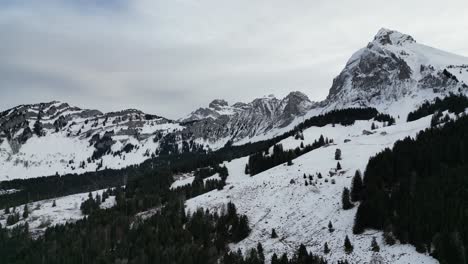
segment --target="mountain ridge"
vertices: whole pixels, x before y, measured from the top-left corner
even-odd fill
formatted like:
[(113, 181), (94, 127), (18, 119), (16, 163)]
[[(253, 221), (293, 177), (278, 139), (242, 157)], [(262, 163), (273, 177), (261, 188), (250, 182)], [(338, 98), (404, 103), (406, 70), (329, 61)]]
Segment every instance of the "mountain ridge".
[(468, 67), (468, 58), (452, 54), (417, 43), (413, 37), (393, 30), (382, 28), (366, 46), (352, 55), (341, 72), (334, 80), (326, 99), (320, 102), (312, 102), (303, 92), (295, 91), (279, 99), (271, 95), (255, 99), (247, 103), (238, 102), (231, 105), (224, 99), (215, 99), (205, 107), (198, 108), (184, 118), (173, 120), (134, 109), (128, 109), (104, 113), (98, 110), (80, 108), (64, 102), (54, 101), (46, 103), (26, 104), (11, 108), (0, 113), (0, 165), (4, 168), (0, 172), (0, 179), (16, 175), (20, 177), (49, 175), (57, 173), (81, 172), (105, 168), (118, 168), (140, 163), (149, 158), (162, 154), (187, 151), (208, 151), (221, 148), (226, 144), (241, 144), (269, 138), (289, 130), (306, 118), (336, 109), (355, 107), (375, 107), (381, 112), (403, 117), (424, 101), (452, 93), (467, 93)]

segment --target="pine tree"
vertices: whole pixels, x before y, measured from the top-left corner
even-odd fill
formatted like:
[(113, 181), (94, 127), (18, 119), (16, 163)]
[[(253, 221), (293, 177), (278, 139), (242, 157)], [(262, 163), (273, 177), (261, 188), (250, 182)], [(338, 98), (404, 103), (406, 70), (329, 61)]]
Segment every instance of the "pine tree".
[(260, 263), (264, 263), (265, 261), (265, 257), (263, 248), (261, 243), (259, 242), (257, 245), (257, 249), (258, 257), (260, 261)]
[(335, 160), (341, 160), (342, 157), (341, 156), (342, 154), (340, 149), (336, 149), (335, 154)]
[(27, 204), (25, 204), (24, 207), (23, 216), (22, 214), (23, 218), (28, 218), (29, 214), (29, 210)]
[(274, 228), (272, 229), (271, 238), (273, 239), (278, 238), (278, 236)]
[(355, 174), (352, 181), (351, 192), (351, 201), (355, 202), (361, 200), (361, 196), (363, 188), (363, 185), (360, 171), (358, 170), (356, 170)]
[(288, 258), (286, 253), (283, 253), (279, 262), (279, 263), (284, 264), (288, 264), (289, 262)]
[(323, 146), (325, 144), (325, 140), (323, 136), (324, 135), (320, 135), (319, 140), (318, 142), (320, 146)]
[(6, 208), (5, 206), (4, 213), (5, 214), (9, 214), (10, 212), (10, 210), (8, 206)]
[(331, 234), (334, 230), (333, 226), (330, 220), (328, 224), (328, 229)]
[(272, 255), (271, 264), (278, 264), (280, 263), (278, 259), (278, 257), (276, 253), (275, 253)]
[(348, 236), (346, 235), (344, 243), (344, 248), (346, 253), (349, 254), (353, 251), (353, 247), (350, 241)]
[(336, 170), (337, 168), (337, 170), (341, 170), (342, 168), (340, 162), (337, 162)]
[(324, 247), (324, 254), (328, 254), (330, 251), (329, 247), (327, 242), (325, 242)]
[(375, 124), (373, 122), (371, 125), (371, 130), (375, 130), (377, 128)]
[(53, 200), (52, 207), (56, 207), (56, 200)]
[(344, 210), (348, 210), (354, 207), (350, 200), (350, 194), (349, 189), (345, 187), (342, 194), (342, 205)]
[(375, 252), (379, 252), (380, 250), (380, 248), (375, 237), (373, 237), (371, 244), (371, 250)]

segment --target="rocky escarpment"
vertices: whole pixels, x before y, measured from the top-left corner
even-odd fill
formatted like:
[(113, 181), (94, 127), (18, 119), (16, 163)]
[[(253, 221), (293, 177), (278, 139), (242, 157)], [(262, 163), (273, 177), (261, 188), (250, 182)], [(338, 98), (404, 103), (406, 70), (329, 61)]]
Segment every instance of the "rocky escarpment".
[(282, 99), (278, 99), (273, 96), (267, 96), (262, 98), (258, 98), (249, 103), (237, 103), (230, 106), (223, 100), (216, 100), (211, 103), (208, 108), (201, 108), (191, 113), (188, 118), (184, 119), (183, 123), (187, 126), (187, 130), (196, 138), (202, 138), (213, 142), (223, 138), (235, 141), (263, 134), (276, 128), (281, 128), (290, 124), (294, 119), (307, 113), (314, 105), (305, 94), (298, 92), (293, 92)]
[(409, 95), (417, 93), (421, 90), (431, 90), (438, 93), (456, 92), (467, 88), (466, 84), (451, 73), (448, 69), (452, 63), (456, 64), (467, 60), (466, 58), (441, 51), (419, 44), (411, 36), (387, 29), (381, 29), (370, 43), (351, 57), (342, 71), (334, 80), (328, 96), (323, 105), (331, 105), (335, 107), (378, 105), (384, 103), (390, 103)]

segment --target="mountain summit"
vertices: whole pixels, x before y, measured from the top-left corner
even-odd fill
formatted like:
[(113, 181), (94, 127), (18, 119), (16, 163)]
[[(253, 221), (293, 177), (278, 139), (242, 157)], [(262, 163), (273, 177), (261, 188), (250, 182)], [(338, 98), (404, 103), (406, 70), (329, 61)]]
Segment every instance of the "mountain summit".
[(400, 33), (400, 32), (384, 28), (381, 28), (375, 36), (373, 42), (378, 43), (382, 45), (401, 45), (399, 46), (409, 43), (416, 43), (416, 42), (412, 36)]
[(413, 37), (396, 31), (383, 28), (379, 30), (374, 39), (363, 48), (353, 54), (342, 71), (334, 80), (328, 96), (323, 104), (333, 108), (340, 108), (352, 106), (372, 106), (381, 108), (406, 96), (429, 92), (445, 94), (451, 92), (455, 92), (467, 89), (468, 73), (466, 69), (468, 58), (456, 55), (416, 43)]

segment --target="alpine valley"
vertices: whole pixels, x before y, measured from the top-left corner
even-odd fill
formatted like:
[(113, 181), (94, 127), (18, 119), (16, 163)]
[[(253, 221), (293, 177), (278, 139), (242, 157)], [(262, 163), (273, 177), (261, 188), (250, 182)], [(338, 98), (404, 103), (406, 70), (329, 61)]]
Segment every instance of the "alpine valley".
[(468, 263), (468, 116), (468, 58), (419, 44), (412, 36), (382, 28), (366, 46), (355, 52), (335, 79), (325, 100), (313, 103), (303, 92), (293, 91), (282, 99), (270, 95), (247, 102), (229, 103), (221, 98), (176, 120), (132, 109), (106, 113), (93, 109), (84, 109), (57, 101), (18, 106), (0, 113), (0, 238), (0, 263), (307, 263), (447, 263), (459, 264)]

